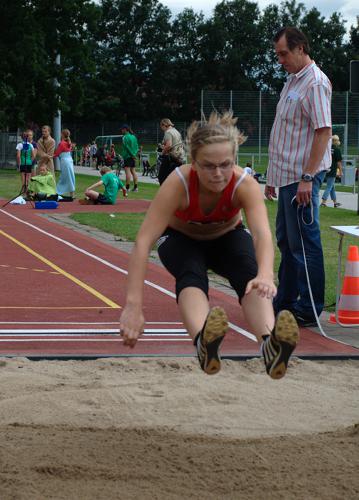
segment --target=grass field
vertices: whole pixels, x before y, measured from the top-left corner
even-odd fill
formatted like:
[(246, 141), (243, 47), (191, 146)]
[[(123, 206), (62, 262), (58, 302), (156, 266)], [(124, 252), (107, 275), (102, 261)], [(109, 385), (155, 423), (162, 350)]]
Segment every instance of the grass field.
[[(20, 174), (14, 170), (4, 170), (0, 169), (0, 197), (7, 199), (9, 199), (17, 195), (21, 188), (21, 183)], [(96, 182), (97, 180), (95, 176), (76, 174), (76, 189), (75, 194), (77, 198), (83, 198), (84, 196), (85, 189)], [(142, 183), (140, 193), (131, 193), (131, 198), (136, 199), (152, 199), (158, 188), (155, 184)], [(59, 174), (57, 171), (56, 175), (58, 179)], [(100, 174), (98, 174), (98, 180), (100, 179)]]
[[(338, 251), (338, 236), (328, 228), (332, 225), (357, 225), (359, 221), (356, 211), (327, 209), (321, 211), (321, 230), (326, 270), (326, 304), (333, 304), (335, 300), (335, 293)], [(145, 214), (117, 214), (112, 218), (107, 214), (89, 213), (73, 214), (74, 219), (82, 223), (116, 235), (133, 242)], [(20, 189), (20, 177), (18, 173), (12, 170), (4, 171), (0, 169), (0, 197), (7, 199), (16, 195)], [(152, 199), (159, 187), (155, 184), (140, 183), (140, 189), (138, 193), (131, 193), (131, 199)], [(83, 197), (84, 189), (95, 182), (95, 176), (76, 175), (76, 197)], [(275, 224), (276, 202), (266, 202), (274, 241), (275, 241)], [(344, 238), (344, 257), (346, 254), (349, 244), (359, 244), (355, 238)], [(276, 272), (279, 264), (279, 253), (276, 249), (275, 266)], [(343, 268), (345, 263), (345, 259), (343, 259)]]

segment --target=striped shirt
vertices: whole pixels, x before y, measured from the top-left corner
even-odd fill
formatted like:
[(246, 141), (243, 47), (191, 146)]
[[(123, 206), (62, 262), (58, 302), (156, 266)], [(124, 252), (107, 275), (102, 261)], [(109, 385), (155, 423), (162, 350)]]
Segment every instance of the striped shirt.
[[(289, 75), (281, 93), (269, 142), (269, 161), (267, 175), (267, 186), (281, 187), (300, 181), (302, 173), (307, 165), (310, 156), (315, 130), (326, 127), (331, 127), (331, 98), (332, 90), (330, 81), (324, 73), (312, 62), (297, 73)], [(317, 172), (329, 169), (331, 164), (331, 141), (329, 141)]]

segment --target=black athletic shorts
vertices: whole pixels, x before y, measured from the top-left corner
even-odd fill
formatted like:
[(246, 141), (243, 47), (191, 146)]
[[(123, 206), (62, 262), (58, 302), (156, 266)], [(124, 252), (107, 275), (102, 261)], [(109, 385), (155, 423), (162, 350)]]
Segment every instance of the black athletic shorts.
[(101, 193), (100, 193), (96, 201), (96, 203), (101, 204), (108, 205), (113, 203), (106, 197), (106, 196)]
[(32, 171), (32, 165), (20, 165), (20, 172), (25, 173), (31, 173)]
[(164, 266), (176, 278), (176, 292), (177, 300), (182, 289), (189, 287), (195, 287), (200, 289), (208, 296), (208, 269), (227, 279), (237, 294), (240, 302), (244, 294), (247, 283), (257, 275), (257, 266), (252, 238), (250, 234), (242, 224), (234, 229), (222, 236), (213, 240), (205, 241), (195, 240), (171, 228), (167, 228), (157, 242), (158, 254)]
[(124, 167), (127, 168), (135, 168), (135, 159), (133, 158), (128, 158), (124, 160)]
[(169, 155), (162, 155), (160, 164), (158, 178), (160, 186), (172, 172), (178, 167), (182, 165), (182, 161), (176, 160)]

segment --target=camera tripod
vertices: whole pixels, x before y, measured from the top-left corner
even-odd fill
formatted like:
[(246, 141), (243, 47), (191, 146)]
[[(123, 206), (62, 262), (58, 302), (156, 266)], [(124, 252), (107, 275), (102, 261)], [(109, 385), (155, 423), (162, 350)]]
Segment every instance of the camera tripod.
[[(12, 198), (7, 201), (2, 207), (3, 208), (4, 208), (10, 203), (18, 197), (27, 193), (28, 185), (28, 179), (31, 178), (31, 172), (24, 172), (25, 177), (24, 178), (22, 186), (19, 193)], [(29, 200), (30, 202), (31, 204), (31, 200)]]

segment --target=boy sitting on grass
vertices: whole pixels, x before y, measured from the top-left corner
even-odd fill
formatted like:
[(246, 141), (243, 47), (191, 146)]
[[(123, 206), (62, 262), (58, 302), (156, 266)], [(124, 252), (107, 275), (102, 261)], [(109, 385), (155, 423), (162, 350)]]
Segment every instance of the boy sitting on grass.
[[(127, 192), (122, 182), (111, 169), (109, 166), (105, 166), (100, 168), (101, 180), (92, 185), (86, 189), (85, 194), (86, 198), (78, 201), (79, 203), (84, 205), (91, 204), (105, 204), (103, 205), (115, 204), (119, 188), (121, 188), (125, 198), (127, 196)], [(94, 191), (95, 188), (102, 186), (103, 184), (105, 188), (104, 194)]]

